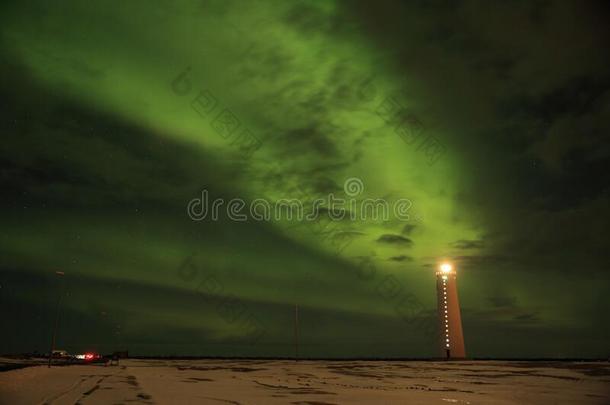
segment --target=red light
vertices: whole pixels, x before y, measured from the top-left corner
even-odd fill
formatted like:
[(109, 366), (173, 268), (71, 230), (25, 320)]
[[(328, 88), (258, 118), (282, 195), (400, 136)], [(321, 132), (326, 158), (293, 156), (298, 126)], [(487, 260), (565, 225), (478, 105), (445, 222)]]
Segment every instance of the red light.
[(94, 358), (94, 354), (92, 353), (86, 353), (85, 355), (85, 359), (88, 360), (90, 360)]

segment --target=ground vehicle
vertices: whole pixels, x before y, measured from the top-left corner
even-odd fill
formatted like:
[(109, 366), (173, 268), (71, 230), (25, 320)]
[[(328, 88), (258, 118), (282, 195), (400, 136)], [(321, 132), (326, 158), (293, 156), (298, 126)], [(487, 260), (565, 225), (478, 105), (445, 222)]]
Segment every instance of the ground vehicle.
[(83, 354), (77, 354), (75, 357), (76, 360), (79, 360), (84, 363), (88, 363), (103, 362), (105, 361), (101, 355), (97, 353), (93, 352), (87, 352)]
[(67, 351), (63, 350), (53, 350), (52, 354), (52, 358), (57, 359), (69, 359), (73, 357)]

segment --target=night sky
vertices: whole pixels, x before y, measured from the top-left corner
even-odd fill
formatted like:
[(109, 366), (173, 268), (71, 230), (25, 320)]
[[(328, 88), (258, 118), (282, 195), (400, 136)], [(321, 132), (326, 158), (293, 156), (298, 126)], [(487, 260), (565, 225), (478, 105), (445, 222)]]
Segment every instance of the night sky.
[[(551, 1), (474, 2), (304, 1), (67, 1), (3, 1), (0, 17), (0, 185), (0, 292), (2, 319), (1, 353), (48, 352), (58, 296), (62, 296), (57, 348), (71, 351), (128, 349), (132, 355), (292, 356), (294, 305), (298, 305), (301, 356), (428, 357), (437, 355), (435, 268), (446, 259), (456, 265), (467, 353), (473, 357), (604, 357), (610, 355), (609, 249), (610, 95), (609, 8), (605, 2)], [(284, 220), (234, 222), (225, 216), (193, 222), (187, 213), (187, 204), (207, 189), (211, 198), (268, 199), (297, 198), (308, 202), (331, 193), (345, 198), (344, 182), (356, 178), (364, 185), (358, 199), (409, 200), (408, 219), (330, 221), (327, 215), (312, 223)], [(239, 125), (230, 136), (217, 128), (223, 113)], [(245, 132), (260, 143), (256, 149), (242, 147), (233, 137)], [(433, 149), (419, 145), (421, 140), (435, 144)]]

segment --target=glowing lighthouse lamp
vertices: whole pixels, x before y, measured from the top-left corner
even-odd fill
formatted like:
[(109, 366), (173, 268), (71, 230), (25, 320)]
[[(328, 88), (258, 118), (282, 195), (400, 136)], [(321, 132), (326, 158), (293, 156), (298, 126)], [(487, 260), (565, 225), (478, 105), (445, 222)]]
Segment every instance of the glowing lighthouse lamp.
[(448, 359), (462, 358), (466, 358), (457, 287), (456, 273), (451, 263), (442, 263), (436, 273), (437, 279), (437, 297), (439, 324), (440, 345), (442, 356)]

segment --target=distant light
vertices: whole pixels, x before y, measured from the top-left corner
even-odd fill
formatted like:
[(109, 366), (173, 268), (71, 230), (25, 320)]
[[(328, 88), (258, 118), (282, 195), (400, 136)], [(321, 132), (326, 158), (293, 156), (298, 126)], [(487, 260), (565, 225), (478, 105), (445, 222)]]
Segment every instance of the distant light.
[(452, 271), (453, 267), (451, 264), (447, 263), (442, 263), (444, 264), (441, 264), (440, 268), (443, 273), (449, 273)]

